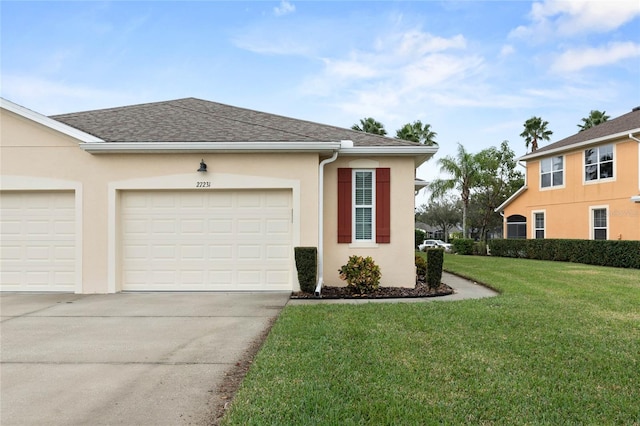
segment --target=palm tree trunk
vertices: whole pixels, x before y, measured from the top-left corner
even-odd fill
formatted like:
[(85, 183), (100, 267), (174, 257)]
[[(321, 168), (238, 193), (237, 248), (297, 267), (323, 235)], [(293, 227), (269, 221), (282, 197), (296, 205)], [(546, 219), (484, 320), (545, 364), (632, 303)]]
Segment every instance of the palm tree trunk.
[(462, 222), (463, 232), (463, 238), (468, 238), (467, 233), (467, 229), (466, 225), (467, 219), (467, 204), (469, 203), (463, 203), (463, 218)]

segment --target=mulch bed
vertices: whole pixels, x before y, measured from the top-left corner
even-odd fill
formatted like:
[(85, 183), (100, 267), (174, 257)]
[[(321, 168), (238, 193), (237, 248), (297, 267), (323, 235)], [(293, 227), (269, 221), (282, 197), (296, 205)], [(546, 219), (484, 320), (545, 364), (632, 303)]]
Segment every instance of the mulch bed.
[[(402, 287), (379, 287), (375, 291), (365, 294), (356, 293), (352, 289), (345, 286), (340, 287), (336, 286), (323, 286), (320, 299), (373, 299), (396, 298), (411, 298), (434, 297), (449, 295), (455, 292), (450, 286), (441, 283), (439, 287), (435, 289), (430, 288), (423, 282), (418, 282), (414, 288)], [(302, 292), (292, 292), (291, 299), (319, 299), (314, 294)]]

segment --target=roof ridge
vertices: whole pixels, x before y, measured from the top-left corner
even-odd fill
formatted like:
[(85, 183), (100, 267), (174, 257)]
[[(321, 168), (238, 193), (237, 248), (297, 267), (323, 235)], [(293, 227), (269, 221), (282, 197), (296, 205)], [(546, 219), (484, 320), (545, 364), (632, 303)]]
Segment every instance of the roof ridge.
[[(330, 124), (314, 122), (309, 120), (281, 115), (244, 107), (240, 107), (228, 104), (212, 101), (202, 99), (193, 97), (178, 99), (171, 101), (167, 101), (167, 103), (177, 102), (187, 100), (195, 100), (207, 103), (220, 105), (225, 107), (247, 111), (249, 112), (263, 114), (268, 116), (277, 117), (286, 120), (292, 120), (316, 126), (329, 127), (341, 131), (348, 131), (353, 133), (356, 135), (360, 135), (364, 133), (369, 137), (374, 137), (386, 140), (400, 140), (408, 142), (414, 142), (402, 139), (385, 136), (372, 133), (368, 133), (351, 129)], [(291, 132), (287, 130), (275, 127), (259, 125), (263, 127), (285, 132), (296, 135), (300, 135), (299, 133)], [(227, 119), (244, 123), (243, 121), (230, 118)], [(307, 137), (312, 137), (308, 135), (301, 135)]]
[(99, 112), (106, 112), (114, 110), (123, 110), (141, 107), (162, 104), (167, 104), (171, 102), (187, 100), (191, 99), (198, 100), (202, 100), (197, 98), (191, 97), (187, 97), (185, 98), (181, 98), (168, 101), (159, 101), (145, 102), (137, 104), (129, 105), (118, 106), (116, 107), (100, 108), (88, 110), (78, 111), (60, 114), (51, 115), (50, 118), (60, 117), (71, 116), (78, 114), (83, 114)]
[[(306, 138), (311, 138), (311, 136), (294, 132), (276, 127), (261, 124), (244, 120), (237, 119), (230, 117), (224, 117), (214, 113), (215, 112), (204, 111), (197, 109), (191, 108), (184, 106), (171, 104), (170, 107), (174, 108), (178, 108), (189, 111), (195, 112), (206, 115), (229, 121), (231, 121), (248, 125), (261, 127), (286, 133), (298, 136), (302, 136)], [(222, 105), (227, 107), (234, 108), (243, 109), (247, 111), (255, 112), (263, 114), (270, 114), (259, 111), (244, 108), (236, 107), (229, 105), (218, 103), (218, 105)], [(186, 100), (199, 100), (201, 99), (193, 98), (183, 98), (175, 101)], [(298, 120), (296, 119), (282, 116), (283, 118), (291, 120)], [(206, 102), (216, 103), (210, 101), (200, 100)], [(269, 115), (275, 115), (274, 113)]]

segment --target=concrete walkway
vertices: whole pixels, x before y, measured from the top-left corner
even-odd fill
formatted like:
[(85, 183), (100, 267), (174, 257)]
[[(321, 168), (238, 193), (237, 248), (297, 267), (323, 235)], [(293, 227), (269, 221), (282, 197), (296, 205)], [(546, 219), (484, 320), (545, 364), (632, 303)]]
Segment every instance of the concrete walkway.
[(454, 289), (454, 293), (446, 296), (417, 298), (379, 299), (291, 299), (287, 305), (305, 305), (322, 303), (325, 304), (351, 304), (374, 303), (418, 303), (438, 301), (453, 301), (471, 299), (477, 299), (496, 296), (498, 293), (484, 286), (449, 273), (443, 271), (442, 282), (448, 285)]

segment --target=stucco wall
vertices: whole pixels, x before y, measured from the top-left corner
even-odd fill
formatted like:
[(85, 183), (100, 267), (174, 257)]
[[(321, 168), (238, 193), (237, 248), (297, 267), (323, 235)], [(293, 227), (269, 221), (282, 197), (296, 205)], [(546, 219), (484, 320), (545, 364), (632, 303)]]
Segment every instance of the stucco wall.
[(640, 240), (640, 203), (634, 203), (630, 201), (631, 196), (640, 194), (639, 155), (639, 143), (629, 139), (624, 139), (614, 143), (614, 180), (608, 181), (584, 182), (584, 148), (564, 154), (565, 170), (565, 178), (564, 187), (540, 190), (540, 159), (527, 161), (527, 190), (512, 202), (504, 211), (505, 220), (509, 215), (518, 214), (527, 217), (527, 238), (534, 238), (533, 212), (541, 211), (545, 212), (546, 230), (546, 238), (563, 238), (586, 239), (591, 238), (590, 208), (599, 206), (608, 208), (609, 239)]
[[(79, 148), (77, 140), (3, 109), (1, 115), (0, 162), (3, 190), (36, 189), (52, 188), (51, 181), (60, 182), (63, 188), (75, 190), (81, 202), (79, 216), (82, 236), (81, 247), (82, 293), (103, 293), (119, 289), (117, 269), (117, 228), (118, 191), (122, 189), (159, 189), (166, 188), (207, 191), (223, 188), (291, 188), (294, 194), (294, 245), (317, 246), (317, 189), (318, 154), (303, 154), (108, 154), (92, 155)], [(196, 171), (203, 157), (210, 171), (205, 175)], [(211, 181), (211, 188), (197, 189), (196, 182), (204, 180)]]
[[(345, 285), (344, 281), (339, 279), (338, 269), (347, 262), (350, 255), (371, 256), (380, 267), (382, 275), (381, 284), (387, 286), (413, 287), (415, 283), (414, 238), (414, 189), (415, 171), (413, 158), (374, 157), (362, 159), (350, 157), (339, 157), (337, 161), (326, 166), (325, 177), (324, 216), (325, 221), (324, 236), (325, 253), (324, 266), (324, 280), (326, 285)], [(391, 239), (389, 244), (364, 243), (356, 244), (337, 244), (337, 169), (342, 167), (369, 169), (387, 167), (391, 168)]]

